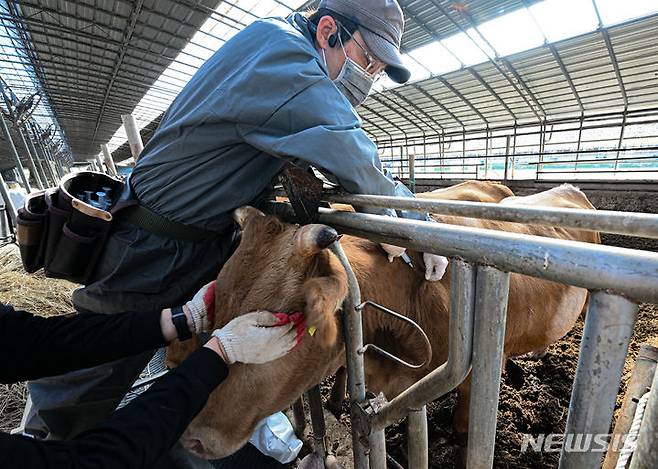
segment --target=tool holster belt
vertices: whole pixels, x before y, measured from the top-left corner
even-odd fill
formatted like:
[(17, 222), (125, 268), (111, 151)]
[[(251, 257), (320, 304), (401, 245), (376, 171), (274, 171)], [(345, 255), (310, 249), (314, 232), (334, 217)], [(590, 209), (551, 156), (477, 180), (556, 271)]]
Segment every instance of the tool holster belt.
[(84, 284), (90, 277), (101, 253), (110, 229), (113, 218), (111, 211), (103, 210), (81, 200), (80, 194), (98, 192), (110, 187), (111, 193), (119, 195), (123, 188), (123, 182), (99, 172), (81, 172), (70, 174), (63, 178), (58, 186), (30, 194), (26, 199), (23, 207), (18, 211), (17, 222), (17, 237), (24, 269), (31, 273), (43, 267), (46, 277), (61, 278)]
[(211, 241), (219, 238), (224, 232), (208, 231), (174, 221), (167, 218), (157, 213), (142, 205), (134, 205), (124, 209), (117, 215), (120, 219), (141, 227), (154, 234), (165, 238), (193, 242)]
[[(86, 285), (91, 279), (98, 261), (102, 253), (113, 222), (118, 218), (134, 224), (162, 237), (197, 242), (220, 238), (222, 233), (206, 231), (169, 220), (141, 205), (136, 199), (120, 200), (120, 195), (124, 192), (125, 183), (99, 172), (80, 172), (69, 175), (62, 179), (59, 186), (30, 194), (17, 215), (17, 238), (25, 271), (32, 273), (43, 267), (46, 277), (61, 278)], [(107, 209), (101, 209), (81, 200), (80, 194), (102, 191), (111, 188), (112, 196)]]

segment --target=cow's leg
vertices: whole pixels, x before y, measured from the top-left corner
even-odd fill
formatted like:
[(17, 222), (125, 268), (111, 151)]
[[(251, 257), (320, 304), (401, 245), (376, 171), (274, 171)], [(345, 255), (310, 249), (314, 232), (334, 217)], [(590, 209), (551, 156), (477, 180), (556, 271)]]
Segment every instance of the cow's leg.
[(333, 413), (339, 419), (342, 409), (342, 405), (346, 396), (346, 383), (347, 373), (345, 367), (340, 367), (335, 374), (335, 380), (331, 392), (330, 397), (326, 404), (327, 409)]

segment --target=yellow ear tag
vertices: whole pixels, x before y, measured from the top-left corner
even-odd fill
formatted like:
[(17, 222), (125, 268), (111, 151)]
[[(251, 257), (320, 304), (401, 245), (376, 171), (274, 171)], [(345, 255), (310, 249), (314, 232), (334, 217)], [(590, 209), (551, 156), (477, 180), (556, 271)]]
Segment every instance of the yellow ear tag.
[(312, 337), (314, 336), (317, 330), (318, 329), (314, 326), (310, 326), (308, 329), (308, 334)]

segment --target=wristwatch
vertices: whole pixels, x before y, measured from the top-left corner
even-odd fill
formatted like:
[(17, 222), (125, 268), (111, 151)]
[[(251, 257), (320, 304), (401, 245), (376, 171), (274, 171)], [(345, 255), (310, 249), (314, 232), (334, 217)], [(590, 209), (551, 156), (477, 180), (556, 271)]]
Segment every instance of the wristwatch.
[(171, 309), (171, 318), (174, 326), (177, 332), (178, 338), (181, 342), (189, 339), (193, 336), (188, 325), (187, 318), (182, 307), (178, 306)]

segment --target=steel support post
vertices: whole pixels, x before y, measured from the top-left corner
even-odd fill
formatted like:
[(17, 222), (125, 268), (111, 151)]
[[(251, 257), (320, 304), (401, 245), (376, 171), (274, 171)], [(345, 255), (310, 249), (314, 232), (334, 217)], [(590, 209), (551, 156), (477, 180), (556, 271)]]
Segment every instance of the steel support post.
[(23, 134), (23, 138), (27, 143), (29, 145), (31, 153), (34, 155), (34, 160), (42, 182), (44, 188), (49, 187), (50, 183), (47, 175), (42, 164), (41, 159), (38, 151), (32, 140), (29, 130), (25, 128), (22, 133)]
[(101, 160), (98, 156), (96, 156), (93, 161), (97, 171), (103, 173), (105, 172)]
[[(12, 222), (16, 227), (16, 218), (17, 214), (16, 209), (10, 196), (9, 195), (9, 190), (0, 171), (0, 189), (4, 202), (5, 208), (8, 212)], [(0, 217), (5, 215), (0, 213)]]
[(469, 429), (467, 455), (467, 469), (489, 469), (493, 467), (493, 463), (498, 405), (503, 357), (510, 274), (487, 266), (479, 266), (477, 270), (476, 283), (474, 331), (473, 340), (473, 360), (471, 390), (469, 412)]
[(407, 437), (408, 459), (408, 469), (427, 469), (429, 465), (428, 444), (427, 411), (426, 406), (422, 406), (421, 409), (410, 412), (407, 418)]
[(630, 463), (630, 469), (655, 469), (658, 465), (658, 373), (655, 372), (650, 395), (647, 403), (638, 438), (637, 446)]
[(117, 176), (118, 176), (118, 174), (115, 163), (109, 150), (107, 144), (102, 144), (101, 146), (101, 150), (104, 156), (105, 163), (112, 175)]
[(38, 152), (40, 152), (42, 157), (43, 163), (47, 170), (46, 172), (48, 177), (50, 177), (52, 186), (53, 185), (54, 187), (57, 183), (57, 179), (55, 175), (52, 167), (49, 160), (48, 155), (41, 140), (39, 136), (32, 126), (31, 131)]
[(10, 152), (14, 158), (19, 175), (24, 187), (28, 194), (32, 191), (28, 180), (25, 174), (25, 172), (18, 153), (11, 136), (9, 128), (4, 118), (0, 112), (0, 125), (6, 140), (9, 147)]
[(369, 444), (369, 459), (370, 469), (387, 469), (387, 459), (386, 450), (385, 433), (384, 429), (372, 429), (371, 433), (368, 438)]
[(570, 441), (592, 437), (601, 434), (608, 435), (624, 364), (638, 311), (638, 305), (620, 296), (602, 291), (591, 292), (582, 338), (579, 357), (566, 426), (565, 437), (559, 464), (559, 469), (599, 469), (604, 452), (598, 451), (565, 451), (571, 446)]
[(29, 164), (29, 169), (33, 175), (39, 189), (44, 189), (45, 187), (40, 174), (35, 163), (38, 157), (34, 151), (35, 150), (28, 145), (28, 139), (26, 139), (22, 129), (18, 126), (17, 132), (26, 151), (27, 156), (27, 160)]
[(416, 183), (415, 160), (415, 147), (414, 149), (414, 153), (409, 155), (408, 163), (409, 167), (409, 185), (410, 185), (409, 189), (414, 193), (416, 192)]
[(121, 117), (127, 136), (132, 155), (136, 163), (144, 147), (137, 125), (135, 118), (130, 114), (124, 114), (126, 115), (121, 115)]
[(59, 181), (63, 176), (57, 162), (57, 160), (55, 156), (51, 150), (51, 145), (49, 144), (45, 144), (44, 147), (46, 153), (52, 165), (53, 171), (55, 175), (57, 181)]
[(354, 462), (355, 469), (369, 469), (368, 450), (363, 444), (358, 430), (363, 427), (362, 422), (363, 415), (358, 406), (365, 401), (366, 395), (364, 361), (364, 356), (360, 352), (363, 347), (362, 313), (357, 307), (361, 304), (360, 288), (346, 256), (339, 242), (335, 242), (330, 249), (337, 256), (347, 273), (349, 292), (343, 306), (343, 322), (346, 351), (346, 362), (348, 374), (348, 388), (350, 404), (350, 414), (352, 422), (352, 438)]

